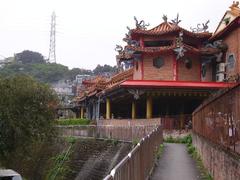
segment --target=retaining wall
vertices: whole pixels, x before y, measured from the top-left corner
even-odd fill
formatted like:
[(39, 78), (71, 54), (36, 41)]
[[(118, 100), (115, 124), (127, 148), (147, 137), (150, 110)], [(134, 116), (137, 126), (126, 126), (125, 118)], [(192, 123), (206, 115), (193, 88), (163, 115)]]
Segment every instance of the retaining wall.
[(195, 133), (193, 133), (193, 145), (194, 145), (201, 156), (204, 165), (208, 170), (214, 179), (215, 180), (240, 180), (240, 156), (237, 154), (232, 152), (224, 147), (211, 142), (205, 138)]

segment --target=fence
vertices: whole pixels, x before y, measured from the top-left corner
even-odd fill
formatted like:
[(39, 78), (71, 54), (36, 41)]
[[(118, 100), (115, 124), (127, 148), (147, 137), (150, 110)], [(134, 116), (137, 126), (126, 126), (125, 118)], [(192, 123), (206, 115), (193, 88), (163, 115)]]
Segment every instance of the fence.
[(162, 142), (162, 129), (159, 125), (157, 128), (153, 130), (150, 134), (141, 139), (141, 140), (129, 154), (118, 164), (113, 168), (110, 174), (106, 176), (104, 180), (143, 180), (148, 179), (148, 178), (153, 167), (155, 162), (156, 156), (156, 152), (159, 146)]
[(60, 135), (65, 136), (77, 136), (86, 137), (103, 138), (107, 138), (120, 140), (125, 141), (132, 141), (139, 140), (143, 137), (150, 133), (151, 131), (157, 127), (157, 125), (153, 125), (145, 126), (141, 125), (131, 126), (123, 126), (103, 125), (97, 125), (99, 126), (91, 125), (87, 126), (85, 125), (81, 125), (77, 126), (76, 125), (72, 126), (57, 126)]
[(177, 115), (165, 116), (161, 118), (161, 125), (162, 125), (164, 130), (176, 130), (191, 129), (192, 127), (192, 115), (187, 114), (183, 114), (181, 115)]
[(230, 89), (216, 95), (203, 104), (193, 112), (193, 131), (198, 134), (208, 139), (213, 142), (233, 151), (240, 154), (240, 93), (240, 84)]

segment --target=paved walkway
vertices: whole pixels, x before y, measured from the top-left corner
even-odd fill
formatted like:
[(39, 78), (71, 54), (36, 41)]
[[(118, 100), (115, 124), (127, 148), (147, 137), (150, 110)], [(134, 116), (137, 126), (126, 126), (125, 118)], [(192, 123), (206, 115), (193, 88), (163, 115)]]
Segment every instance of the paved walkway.
[(200, 174), (193, 159), (190, 157), (184, 144), (165, 143), (167, 144), (164, 144), (164, 150), (162, 155), (159, 161), (158, 160), (158, 165), (155, 169), (152, 176), (151, 180), (197, 180), (201, 179)]

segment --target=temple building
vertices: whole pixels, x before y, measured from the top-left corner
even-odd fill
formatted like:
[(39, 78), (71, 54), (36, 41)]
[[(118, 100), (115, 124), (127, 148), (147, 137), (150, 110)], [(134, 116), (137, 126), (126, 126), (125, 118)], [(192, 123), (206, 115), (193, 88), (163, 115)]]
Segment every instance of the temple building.
[(147, 29), (148, 24), (143, 21), (139, 21), (135, 17), (136, 27), (133, 29), (128, 28), (128, 32), (123, 39), (126, 43), (125, 47), (117, 45), (116, 50), (118, 54), (116, 57), (119, 69), (119, 73), (109, 79), (105, 79), (100, 77), (85, 82), (87, 88), (78, 95), (75, 100), (76, 105), (79, 109), (79, 116), (91, 119), (149, 119), (163, 117), (171, 117), (177, 119), (178, 125), (182, 128), (195, 108), (201, 104), (206, 98), (217, 91), (234, 85), (239, 78), (240, 66), (239, 62), (240, 52), (239, 45), (240, 39), (240, 10), (237, 3), (233, 4), (225, 14), (214, 33), (207, 32), (209, 20), (201, 25), (199, 23), (197, 28), (191, 28), (191, 31), (184, 29), (179, 25), (180, 21), (178, 17), (170, 22), (166, 16), (163, 17), (163, 22), (157, 26), (151, 29)]

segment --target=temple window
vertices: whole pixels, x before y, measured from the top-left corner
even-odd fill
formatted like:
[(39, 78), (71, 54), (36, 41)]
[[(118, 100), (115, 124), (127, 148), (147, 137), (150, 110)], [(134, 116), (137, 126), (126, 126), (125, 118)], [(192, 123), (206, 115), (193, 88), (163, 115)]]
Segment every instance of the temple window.
[(144, 44), (145, 47), (161, 47), (166, 46), (170, 46), (174, 43), (170, 40), (161, 40), (159, 41), (145, 41)]
[(154, 58), (153, 61), (153, 66), (157, 68), (161, 68), (164, 64), (164, 61), (163, 57), (156, 57), (158, 58)]
[(235, 58), (234, 54), (229, 54), (227, 58), (227, 68), (229, 69), (233, 69), (235, 64)]

